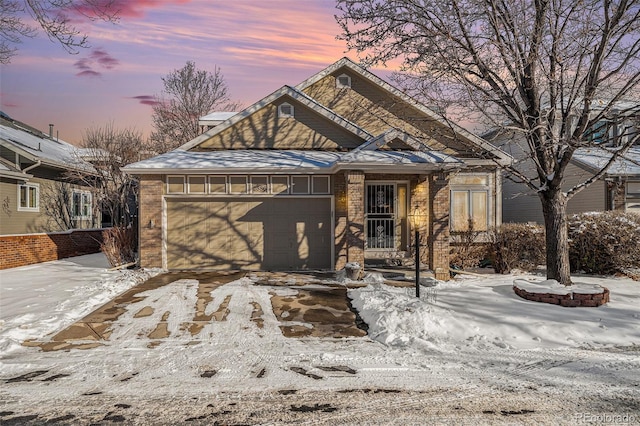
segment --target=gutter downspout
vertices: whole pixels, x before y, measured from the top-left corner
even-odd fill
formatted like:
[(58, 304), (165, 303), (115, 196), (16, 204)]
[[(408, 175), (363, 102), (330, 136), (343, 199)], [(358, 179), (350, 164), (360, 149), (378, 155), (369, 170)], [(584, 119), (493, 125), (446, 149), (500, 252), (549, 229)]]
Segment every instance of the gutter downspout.
[(38, 161), (34, 164), (22, 170), (23, 173), (26, 173), (31, 170), (35, 168), (40, 166), (42, 163), (42, 161), (40, 160), (36, 160)]

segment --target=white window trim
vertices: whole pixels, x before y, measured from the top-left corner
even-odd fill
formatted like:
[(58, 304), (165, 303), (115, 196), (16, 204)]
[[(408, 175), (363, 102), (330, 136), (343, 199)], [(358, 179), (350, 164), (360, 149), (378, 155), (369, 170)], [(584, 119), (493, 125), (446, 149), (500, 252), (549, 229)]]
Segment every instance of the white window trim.
[[(228, 176), (226, 175), (209, 175), (207, 179), (207, 192), (210, 194), (228, 194), (229, 192), (229, 183)], [(211, 179), (213, 178), (223, 178), (224, 180), (224, 191), (220, 192), (215, 192), (211, 190)]]
[[(270, 188), (271, 193), (275, 195), (287, 195), (291, 193), (291, 181), (290, 176), (286, 175), (282, 175), (278, 176), (271, 175), (269, 178)], [(274, 177), (281, 178), (285, 178), (286, 182), (286, 189), (284, 192), (280, 192), (276, 193), (273, 189), (274, 188), (273, 179)]]
[[(247, 175), (229, 175), (227, 180), (228, 184), (229, 194), (235, 194), (233, 195), (244, 194), (249, 194), (248, 181), (249, 181), (248, 177), (250, 177)], [(233, 187), (232, 178), (234, 178), (235, 176), (235, 178), (240, 177), (244, 178), (245, 184), (245, 190), (242, 192), (235, 192), (233, 191)]]
[[(295, 111), (294, 106), (289, 103), (286, 102), (281, 104), (278, 107), (278, 117), (281, 118), (293, 118), (295, 115)], [(290, 112), (286, 113), (288, 112), (283, 111), (283, 107), (290, 107)]]
[[(292, 175), (290, 181), (290, 194), (295, 195), (302, 195), (311, 194), (311, 181), (310, 176), (306, 175)], [(306, 192), (296, 192), (295, 190), (295, 186), (294, 179), (296, 179), (297, 178), (306, 178), (307, 182), (307, 188)]]
[[(187, 176), (187, 190), (189, 194), (205, 194), (207, 193), (208, 181), (207, 176), (202, 176), (195, 175), (191, 176)], [(192, 191), (191, 186), (191, 179), (194, 178), (204, 178), (204, 191), (200, 192)]]
[[(331, 185), (330, 176), (326, 175), (315, 175), (311, 177), (311, 190), (312, 194), (317, 194), (326, 195), (331, 193)], [(327, 191), (323, 191), (321, 192), (317, 190), (316, 191), (315, 185), (314, 183), (316, 179), (326, 179), (327, 183)]]
[[(490, 215), (490, 205), (489, 190), (479, 186), (475, 188), (466, 188), (462, 187), (458, 188), (452, 188), (450, 191), (451, 194), (450, 199), (450, 217), (453, 218), (453, 204), (454, 200), (453, 193), (456, 192), (466, 192), (467, 196), (468, 211), (468, 215), (467, 220), (473, 218), (473, 209), (472, 194), (477, 192), (485, 194), (486, 206), (486, 210), (485, 214), (487, 222), (485, 226), (487, 231), (490, 227), (491, 218)], [(453, 219), (450, 222), (450, 232), (463, 232), (465, 231), (456, 231), (455, 229)], [(485, 232), (484, 230), (479, 232)]]
[[(40, 185), (37, 183), (24, 183), (17, 186), (17, 211), (35, 212), (39, 212)], [(36, 188), (36, 206), (21, 207), (21, 187), (32, 188)], [(29, 199), (29, 190), (27, 190), (27, 202)]]
[[(92, 218), (93, 204), (93, 199), (91, 191), (73, 189), (72, 204), (73, 220), (89, 220)], [(80, 210), (81, 214), (76, 216), (75, 212), (75, 194), (79, 194), (80, 198)], [(88, 215), (84, 215), (82, 214), (84, 203), (84, 196), (88, 196), (88, 202), (89, 206)]]
[[(270, 180), (268, 175), (250, 175), (249, 177), (250, 181), (249, 190), (250, 188), (250, 193), (260, 195), (267, 195), (271, 194)], [(266, 187), (264, 192), (254, 192), (254, 185), (261, 185), (254, 182), (256, 178), (264, 179)]]
[[(351, 88), (352, 81), (350, 76), (346, 74), (342, 74), (336, 77), (336, 88), (341, 89), (347, 88)], [(341, 78), (342, 80), (344, 78), (348, 79), (346, 84), (341, 82)]]
[[(170, 195), (171, 194), (184, 194), (185, 192), (186, 180), (184, 175), (167, 175), (166, 180), (166, 194)], [(169, 182), (171, 178), (181, 178), (182, 180), (182, 185), (183, 187), (181, 192), (171, 192), (170, 189), (170, 184)]]

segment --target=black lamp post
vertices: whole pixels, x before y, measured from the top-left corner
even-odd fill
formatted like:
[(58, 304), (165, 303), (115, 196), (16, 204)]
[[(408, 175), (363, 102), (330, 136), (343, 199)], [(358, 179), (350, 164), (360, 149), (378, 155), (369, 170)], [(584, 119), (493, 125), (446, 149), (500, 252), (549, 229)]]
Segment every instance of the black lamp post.
[(416, 298), (420, 297), (420, 240), (419, 228), (421, 224), (422, 215), (419, 212), (417, 208), (416, 208), (413, 213), (409, 215), (409, 219), (411, 226), (414, 230), (415, 234), (415, 285)]

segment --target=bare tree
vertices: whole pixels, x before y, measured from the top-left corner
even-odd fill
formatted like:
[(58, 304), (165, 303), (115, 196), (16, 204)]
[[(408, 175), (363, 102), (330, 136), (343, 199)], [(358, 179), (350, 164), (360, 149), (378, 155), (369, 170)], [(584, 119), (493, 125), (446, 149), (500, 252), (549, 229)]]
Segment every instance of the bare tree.
[[(79, 48), (88, 47), (88, 37), (78, 30), (74, 21), (80, 16), (90, 20), (99, 20), (111, 22), (117, 21), (117, 5), (115, 0), (0, 0), (0, 63), (9, 63), (11, 59), (16, 53), (18, 44), (26, 37), (34, 37), (38, 32), (38, 27), (55, 43), (60, 44), (68, 53), (77, 53)], [(28, 17), (32, 18), (29, 22), (25, 22)]]
[(121, 167), (143, 159), (147, 149), (141, 133), (132, 129), (116, 129), (112, 123), (103, 126), (87, 129), (83, 137), (82, 148), (78, 154), (81, 160), (90, 162), (96, 170), (88, 171), (75, 170), (68, 172), (68, 179), (90, 187), (98, 206), (111, 217), (112, 225), (121, 226), (127, 226), (131, 224), (137, 201), (138, 184), (134, 177), (121, 171)]
[(155, 129), (150, 136), (156, 150), (160, 152), (164, 152), (174, 149), (198, 136), (200, 132), (198, 122), (199, 118), (216, 109), (220, 111), (232, 111), (238, 108), (237, 104), (231, 102), (228, 92), (228, 87), (219, 68), (215, 67), (213, 73), (197, 69), (194, 62), (188, 61), (184, 67), (173, 71), (161, 79), (165, 90), (157, 99), (157, 103), (153, 108), (153, 124)]
[[(514, 141), (521, 140), (521, 157), (505, 169), (508, 177), (527, 186), (539, 195), (545, 220), (547, 258), (547, 276), (570, 285), (566, 206), (569, 199), (604, 175), (608, 167), (627, 152), (639, 137), (630, 126), (623, 126), (615, 147), (608, 148), (591, 136), (599, 123), (638, 114), (638, 85), (640, 81), (640, 6), (637, 0), (576, 1), (572, 0), (337, 0), (340, 14), (337, 18), (349, 47), (364, 53), (367, 63), (383, 63), (398, 58), (402, 60), (405, 84), (455, 111), (467, 114), (482, 114), (488, 124), (516, 134)], [(587, 147), (607, 151), (600, 171), (573, 188), (563, 190), (566, 169), (576, 151)], [(524, 173), (526, 163), (532, 165), (533, 174)]]

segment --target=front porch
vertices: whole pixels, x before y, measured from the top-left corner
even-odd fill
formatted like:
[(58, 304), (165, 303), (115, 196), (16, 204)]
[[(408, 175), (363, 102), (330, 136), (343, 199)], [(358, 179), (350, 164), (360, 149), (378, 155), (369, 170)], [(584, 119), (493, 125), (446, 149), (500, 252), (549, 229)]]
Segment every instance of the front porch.
[[(421, 264), (426, 265), (433, 273), (436, 279), (443, 280), (449, 279), (449, 188), (446, 174), (439, 171), (431, 173), (406, 175), (376, 174), (351, 170), (335, 176), (336, 269), (342, 269), (347, 262), (357, 262), (362, 265), (384, 264), (388, 265), (412, 263), (415, 256), (415, 244), (414, 231), (418, 230), (421, 238), (420, 251)], [(411, 226), (408, 218), (413, 214), (417, 219), (417, 229)]]

